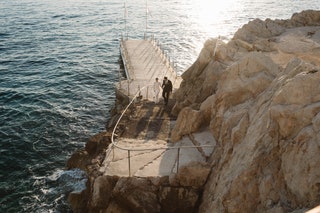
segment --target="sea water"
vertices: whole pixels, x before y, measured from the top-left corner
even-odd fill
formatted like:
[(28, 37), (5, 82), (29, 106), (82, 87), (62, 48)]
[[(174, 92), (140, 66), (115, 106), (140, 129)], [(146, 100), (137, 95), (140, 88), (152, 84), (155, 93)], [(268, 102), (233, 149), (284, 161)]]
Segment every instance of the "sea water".
[(113, 106), (115, 98), (114, 85), (122, 76), (119, 64), (119, 40), (124, 37), (141, 39), (145, 36), (154, 36), (174, 63), (178, 74), (183, 73), (196, 59), (205, 41), (212, 37), (219, 37), (225, 41), (230, 40), (237, 29), (255, 18), (288, 19), (294, 13), (309, 9), (320, 9), (320, 0), (226, 0), (222, 1), (214, 0), (130, 0), (124, 1), (111, 0), (0, 0), (0, 179), (0, 212), (71, 212), (66, 200), (66, 195), (71, 191), (80, 191), (85, 187), (86, 177), (82, 170), (65, 170), (66, 161), (76, 150), (83, 147), (90, 136), (104, 130), (109, 117), (109, 111)]

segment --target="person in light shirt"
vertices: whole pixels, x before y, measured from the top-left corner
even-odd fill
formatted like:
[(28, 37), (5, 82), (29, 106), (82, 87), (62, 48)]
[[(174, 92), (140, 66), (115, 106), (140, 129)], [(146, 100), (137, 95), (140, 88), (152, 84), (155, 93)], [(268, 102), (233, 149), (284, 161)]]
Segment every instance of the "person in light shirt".
[(154, 97), (154, 101), (156, 104), (159, 103), (159, 96), (161, 85), (161, 84), (158, 80), (158, 78), (156, 78), (154, 84), (153, 83)]

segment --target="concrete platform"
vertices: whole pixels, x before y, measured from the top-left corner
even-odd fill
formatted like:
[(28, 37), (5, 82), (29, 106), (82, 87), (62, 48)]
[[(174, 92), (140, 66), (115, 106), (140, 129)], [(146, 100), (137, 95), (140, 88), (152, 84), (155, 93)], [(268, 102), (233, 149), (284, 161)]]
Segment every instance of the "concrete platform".
[(178, 76), (173, 67), (170, 61), (164, 53), (164, 52), (157, 44), (154, 40), (122, 40), (120, 46), (120, 50), (123, 63), (127, 79), (118, 83), (117, 88), (127, 95), (133, 97), (141, 88), (147, 87), (140, 92), (144, 99), (153, 100), (153, 91), (152, 87), (155, 80), (155, 78), (159, 78), (159, 82), (162, 83), (164, 76), (167, 76), (169, 80), (171, 80), (173, 84), (173, 90), (179, 88), (182, 78)]

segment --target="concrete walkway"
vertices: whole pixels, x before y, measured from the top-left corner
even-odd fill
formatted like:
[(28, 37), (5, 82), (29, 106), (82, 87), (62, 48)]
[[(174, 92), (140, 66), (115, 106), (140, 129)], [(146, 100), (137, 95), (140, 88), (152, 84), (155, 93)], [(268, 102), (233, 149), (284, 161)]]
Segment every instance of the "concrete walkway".
[[(203, 130), (202, 132), (190, 135), (185, 137), (177, 143), (171, 143), (170, 138), (170, 133), (175, 121), (170, 115), (170, 106), (166, 107), (160, 104), (158, 105), (145, 101), (135, 107), (136, 111), (132, 115), (129, 124), (126, 120), (127, 125), (121, 137), (116, 138), (117, 146), (127, 149), (131, 151), (114, 148), (110, 155), (106, 157), (100, 170), (105, 175), (149, 177), (149, 176), (156, 177), (167, 176), (173, 173), (177, 173), (178, 169), (193, 162), (206, 162), (212, 152), (216, 142), (209, 130)], [(203, 145), (209, 145), (212, 147), (190, 148), (195, 146), (201, 146)], [(189, 148), (179, 148), (188, 146)], [(110, 144), (109, 149), (113, 148)], [(160, 125), (153, 125), (156, 123)]]
[[(171, 143), (170, 138), (171, 134), (176, 118), (171, 115), (171, 110), (174, 104), (174, 100), (169, 100), (168, 106), (164, 106), (162, 101), (158, 104), (151, 102), (153, 98), (153, 91), (152, 87), (156, 77), (158, 77), (161, 84), (164, 76), (173, 82), (173, 90), (179, 88), (181, 81), (181, 77), (177, 76), (171, 64), (157, 44), (152, 40), (123, 40), (120, 47), (122, 59), (124, 64), (127, 80), (119, 82), (117, 86), (118, 91), (132, 99), (139, 90), (145, 87), (140, 93), (142, 98), (137, 99), (131, 107), (129, 111), (125, 113), (123, 118), (117, 127), (119, 129), (117, 133), (118, 137), (113, 142), (117, 145), (111, 144), (108, 149), (106, 157), (99, 171), (105, 175), (130, 176), (149, 177), (167, 176), (172, 173), (176, 173), (181, 167), (193, 162), (206, 162), (213, 150), (215, 141), (210, 132), (206, 130), (201, 133), (187, 136), (177, 143)], [(210, 145), (210, 147), (194, 148), (201, 145)]]
[(179, 88), (180, 84), (182, 80), (180, 76), (177, 75), (170, 61), (164, 53), (164, 52), (157, 44), (154, 40), (122, 40), (121, 42), (120, 49), (121, 55), (124, 65), (127, 80), (122, 81), (117, 84), (117, 88), (127, 95), (132, 97), (143, 87), (148, 86), (145, 90), (141, 91), (141, 95), (148, 100), (152, 100), (153, 96), (153, 91), (152, 86), (155, 78), (159, 78), (159, 82), (161, 83), (165, 75), (168, 79), (172, 81), (174, 90)]

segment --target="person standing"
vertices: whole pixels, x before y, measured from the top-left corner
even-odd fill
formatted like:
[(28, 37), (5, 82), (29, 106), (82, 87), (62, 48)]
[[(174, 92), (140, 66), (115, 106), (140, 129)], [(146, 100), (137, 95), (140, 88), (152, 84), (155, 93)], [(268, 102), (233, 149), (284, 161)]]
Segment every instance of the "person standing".
[(158, 80), (158, 78), (156, 78), (154, 84), (153, 83), (154, 96), (154, 100), (156, 104), (159, 102), (159, 96), (161, 85), (161, 84)]
[(168, 103), (169, 98), (170, 94), (172, 91), (172, 82), (166, 77), (165, 76), (163, 82), (162, 86), (163, 90), (162, 95), (163, 96), (165, 105), (169, 104)]

